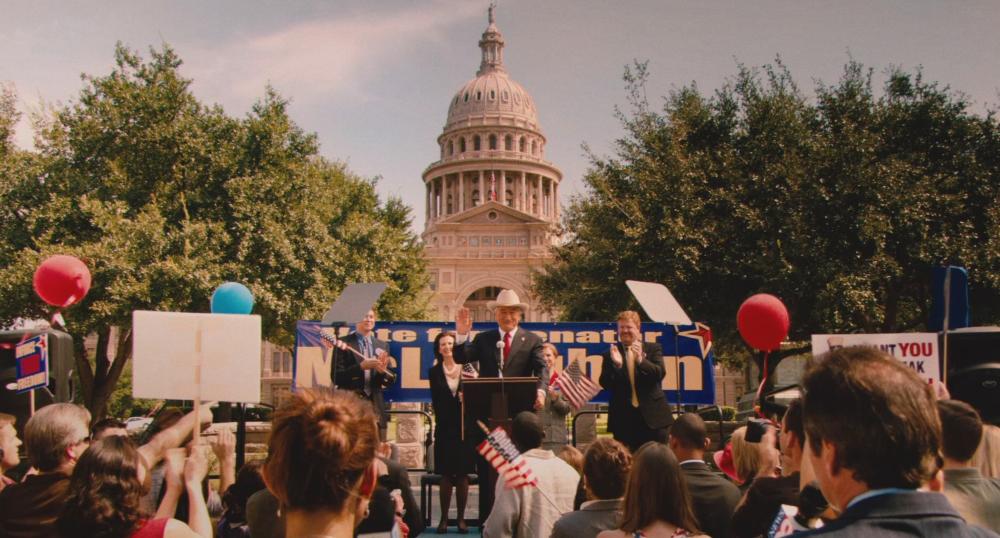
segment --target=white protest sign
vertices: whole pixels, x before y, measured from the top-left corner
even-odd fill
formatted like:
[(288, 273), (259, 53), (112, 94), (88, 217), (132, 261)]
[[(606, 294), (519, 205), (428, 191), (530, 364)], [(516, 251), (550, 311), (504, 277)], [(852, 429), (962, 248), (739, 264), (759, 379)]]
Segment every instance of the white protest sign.
[[(135, 311), (133, 315), (133, 396), (140, 398), (173, 399), (238, 402), (256, 403), (260, 401), (261, 317), (256, 315), (238, 315)], [(200, 392), (197, 381), (198, 365), (200, 364)], [(195, 352), (200, 340), (200, 353)]]
[(841, 347), (860, 346), (873, 346), (882, 350), (913, 370), (929, 383), (940, 381), (938, 333), (890, 333), (888, 334), (845, 334), (841, 335), (829, 334), (812, 335), (812, 354), (816, 356)]

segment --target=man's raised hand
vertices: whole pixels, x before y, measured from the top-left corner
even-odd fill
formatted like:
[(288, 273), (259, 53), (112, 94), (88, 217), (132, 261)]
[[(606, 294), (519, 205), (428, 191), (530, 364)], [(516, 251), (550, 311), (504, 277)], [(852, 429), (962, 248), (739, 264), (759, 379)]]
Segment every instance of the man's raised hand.
[(621, 367), (623, 363), (623, 359), (621, 354), (618, 349), (617, 345), (612, 345), (610, 349), (610, 357), (612, 361), (616, 367)]
[(472, 325), (471, 315), (469, 309), (466, 307), (461, 307), (456, 312), (456, 317), (455, 321), (456, 325), (456, 333), (460, 335), (466, 335), (471, 331)]

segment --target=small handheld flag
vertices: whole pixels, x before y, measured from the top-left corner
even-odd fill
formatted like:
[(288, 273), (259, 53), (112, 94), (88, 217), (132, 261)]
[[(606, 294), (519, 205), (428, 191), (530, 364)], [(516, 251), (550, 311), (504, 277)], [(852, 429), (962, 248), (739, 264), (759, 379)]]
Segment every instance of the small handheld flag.
[(577, 411), (599, 392), (601, 388), (598, 384), (594, 383), (580, 368), (578, 360), (573, 360), (556, 378), (552, 384), (560, 389), (566, 399), (570, 404), (574, 411)]

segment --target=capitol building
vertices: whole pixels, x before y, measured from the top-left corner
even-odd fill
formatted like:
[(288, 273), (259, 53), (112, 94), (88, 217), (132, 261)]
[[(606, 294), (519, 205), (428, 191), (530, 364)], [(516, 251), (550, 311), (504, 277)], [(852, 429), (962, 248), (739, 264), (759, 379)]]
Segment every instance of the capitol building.
[(559, 189), (563, 173), (545, 158), (546, 139), (539, 124), (537, 110), (530, 94), (510, 77), (504, 64), (504, 40), (490, 7), (488, 25), (479, 42), (481, 62), (475, 77), (461, 86), (451, 99), (445, 125), (437, 140), (440, 150), (439, 159), (428, 166), (422, 175), (426, 190), (426, 221), (422, 236), (431, 279), (432, 306), (438, 319), (452, 320), (458, 307), (467, 306), (476, 322), (494, 319), (485, 304), (494, 299), (501, 288), (513, 289), (528, 306), (524, 321), (551, 321), (551, 314), (540, 309), (536, 298), (530, 294), (532, 270), (541, 271), (552, 257), (548, 250), (556, 241), (560, 214)]

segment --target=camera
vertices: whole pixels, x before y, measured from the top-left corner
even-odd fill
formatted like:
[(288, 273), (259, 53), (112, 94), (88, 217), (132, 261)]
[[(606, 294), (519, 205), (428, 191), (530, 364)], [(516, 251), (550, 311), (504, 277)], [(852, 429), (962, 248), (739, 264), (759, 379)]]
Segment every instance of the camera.
[(760, 443), (768, 428), (773, 426), (772, 422), (766, 419), (754, 418), (748, 418), (746, 426), (745, 440), (750, 443)]

